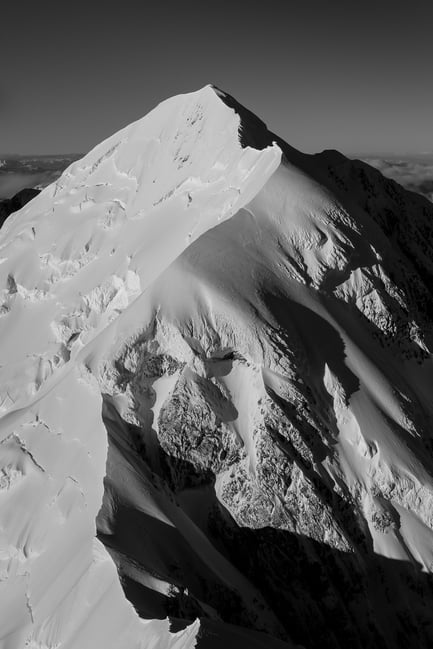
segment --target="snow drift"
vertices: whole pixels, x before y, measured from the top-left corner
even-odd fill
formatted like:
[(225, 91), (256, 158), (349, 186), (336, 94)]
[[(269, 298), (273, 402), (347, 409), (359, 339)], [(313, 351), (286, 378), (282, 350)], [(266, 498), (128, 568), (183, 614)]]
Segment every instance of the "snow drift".
[(0, 638), (3, 647), (67, 648), (236, 646), (267, 647), (295, 646), (364, 647), (431, 646), (433, 632), (429, 609), (433, 601), (433, 466), (431, 441), (433, 216), (430, 204), (382, 177), (377, 171), (334, 152), (305, 157), (270, 133), (262, 122), (227, 95), (209, 86), (198, 92), (169, 99), (139, 121), (117, 133), (67, 169), (60, 179), (7, 221), (0, 234), (0, 526)]

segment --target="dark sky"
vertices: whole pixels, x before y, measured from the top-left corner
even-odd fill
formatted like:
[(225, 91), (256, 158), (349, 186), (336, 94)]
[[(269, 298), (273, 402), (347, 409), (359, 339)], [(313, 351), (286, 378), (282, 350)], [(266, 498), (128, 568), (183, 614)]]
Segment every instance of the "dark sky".
[(263, 118), (270, 128), (294, 146), (308, 152), (334, 147), (350, 155), (433, 151), (433, 1), (367, 0), (286, 0), (178, 1), (122, 0), (103, 2), (96, 0), (62, 2), (10, 0), (1, 5), (0, 151), (23, 153), (84, 152), (121, 127), (145, 114), (164, 98), (215, 83)]

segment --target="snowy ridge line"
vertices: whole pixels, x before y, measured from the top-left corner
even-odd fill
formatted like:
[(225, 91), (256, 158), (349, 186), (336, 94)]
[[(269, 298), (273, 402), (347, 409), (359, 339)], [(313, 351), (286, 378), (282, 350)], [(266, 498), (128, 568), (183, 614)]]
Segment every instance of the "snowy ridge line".
[(55, 647), (108, 649), (120, 646), (193, 649), (198, 628), (198, 621), (177, 634), (170, 634), (168, 620), (141, 621), (123, 594), (114, 565), (106, 550), (95, 538), (95, 520), (102, 501), (107, 445), (99, 385), (82, 363), (90, 352), (98, 353), (111, 337), (123, 338), (117, 317), (136, 307), (148, 288), (200, 235), (229, 218), (255, 197), (280, 164), (281, 152), (276, 144), (261, 150), (241, 146), (238, 139), (240, 119), (209, 86), (200, 91), (167, 100), (145, 117), (103, 142), (82, 159), (72, 164), (55, 183), (8, 220), (0, 235), (1, 264), (0, 295), (0, 402), (2, 410), (0, 439), (11, 438), (1, 459), (7, 488), (0, 490), (1, 521), (7, 520), (0, 537), (0, 648), (13, 649), (25, 646), (51, 649)]
[[(114, 232), (99, 231), (101, 212), (106, 214), (105, 201), (86, 210), (85, 217), (74, 224), (70, 214), (70, 202), (76, 203), (75, 188), (88, 173), (87, 169), (98, 170), (104, 163), (110, 167), (113, 155), (124, 155), (115, 165), (123, 164), (136, 144), (133, 138), (128, 147), (128, 135), (123, 130), (120, 140), (113, 144), (114, 136), (67, 170), (55, 185), (48, 188), (33, 203), (14, 215), (4, 233), (6, 240), (2, 247), (9, 262), (4, 263), (2, 270), (8, 281), (3, 292), (3, 318), (8, 315), (14, 303), (21, 298), (37, 303), (40, 295), (49, 303), (48, 311), (57, 302), (47, 337), (51, 344), (53, 332), (58, 346), (49, 361), (51, 367), (39, 368), (33, 383), (37, 390), (50, 374), (86, 344), (127, 306), (203, 232), (230, 217), (251, 200), (275, 170), (280, 162), (281, 150), (275, 145), (259, 152), (249, 148), (243, 149), (231, 138), (232, 160), (223, 165), (214, 159), (209, 172), (200, 169), (203, 180), (194, 181), (200, 191), (192, 192), (189, 179), (171, 183), (179, 188), (188, 180), (187, 186), (150, 210), (137, 223), (137, 192), (147, 198), (142, 186), (148, 187), (142, 177), (140, 187), (136, 178), (144, 172), (135, 173), (134, 191), (128, 193), (126, 216), (121, 215)], [(197, 112), (197, 100), (204, 97), (223, 112), (223, 124), (230, 135), (239, 129), (239, 117), (219, 100), (211, 88), (207, 87), (198, 93), (193, 93), (192, 113)], [(16, 278), (12, 260), (17, 247), (25, 247), (33, 258), (36, 252), (42, 263), (34, 264), (30, 276), (23, 281)], [(0, 399), (5, 413), (11, 410), (11, 400), (19, 407), (24, 400), (15, 401), (12, 389), (4, 385), (5, 400)], [(43, 208), (52, 201), (51, 193), (58, 197), (58, 187), (62, 187), (60, 203), (55, 200), (53, 210), (49, 212)], [(143, 125), (139, 122), (128, 127), (143, 147), (143, 135), (133, 132)], [(58, 231), (59, 239), (54, 252), (51, 236), (53, 228)], [(15, 358), (8, 357), (9, 365), (23, 357), (18, 349)], [(26, 358), (38, 356), (36, 349), (27, 350)], [(197, 148), (197, 142), (193, 140), (190, 155), (191, 159)], [(186, 124), (192, 123), (191, 115), (186, 114)], [(85, 229), (88, 235), (87, 242), (81, 234)], [(212, 123), (208, 128), (212, 137), (214, 128)], [(231, 197), (226, 200), (224, 186)], [(180, 130), (170, 137), (179, 138)], [(187, 195), (186, 209), (182, 198)], [(116, 248), (116, 240), (123, 240)], [(33, 234), (28, 242), (28, 231)], [(164, 179), (170, 174), (165, 170)], [(134, 160), (140, 155), (136, 151)]]

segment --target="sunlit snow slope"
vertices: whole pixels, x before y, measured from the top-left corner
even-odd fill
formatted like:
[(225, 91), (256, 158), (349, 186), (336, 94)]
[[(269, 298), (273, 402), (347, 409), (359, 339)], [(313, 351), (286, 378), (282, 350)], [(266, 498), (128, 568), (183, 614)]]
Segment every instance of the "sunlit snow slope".
[(122, 592), (115, 567), (101, 543), (95, 539), (95, 519), (101, 505), (108, 438), (102, 418), (102, 393), (90, 366), (95, 354), (103, 354), (107, 339), (124, 340), (123, 326), (129, 328), (128, 317), (118, 326), (119, 314), (127, 314), (146, 293), (148, 287), (198, 236), (234, 214), (253, 198), (279, 164), (281, 152), (276, 145), (261, 151), (242, 147), (238, 141), (239, 117), (220, 100), (209, 86), (199, 92), (167, 100), (149, 115), (108, 139), (71, 167), (28, 206), (9, 219), (1, 234), (0, 379), (1, 444), (0, 505), (0, 635), (2, 647), (130, 647), (194, 647), (195, 625), (175, 637), (168, 632), (168, 622), (141, 622)]
[(0, 235), (0, 383), (1, 433), (0, 454), (0, 633), (4, 647), (70, 648), (149, 647), (293, 647), (343, 649), (431, 647), (433, 643), (433, 465), (432, 422), (433, 210), (428, 201), (407, 192), (372, 168), (333, 152), (305, 157), (269, 132), (263, 123), (229, 96), (209, 86), (199, 92), (170, 99), (72, 165), (59, 180), (7, 221)]

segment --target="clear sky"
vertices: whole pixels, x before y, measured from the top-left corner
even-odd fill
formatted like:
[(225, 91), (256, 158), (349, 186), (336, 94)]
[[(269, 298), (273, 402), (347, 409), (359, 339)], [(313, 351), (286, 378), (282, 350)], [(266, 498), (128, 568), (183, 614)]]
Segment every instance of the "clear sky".
[(84, 152), (126, 124), (142, 116), (164, 98), (213, 83), (230, 93), (263, 119), (271, 129), (294, 146), (309, 153), (332, 147), (350, 155), (433, 151), (433, 0), (313, 0), (237, 0), (165, 1), (141, 0), (75, 0), (67, 2), (10, 0), (1, 7), (0, 120), (0, 152), (45, 153)]

